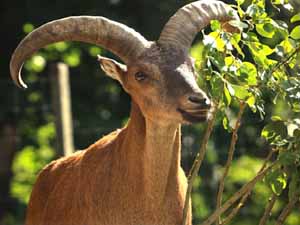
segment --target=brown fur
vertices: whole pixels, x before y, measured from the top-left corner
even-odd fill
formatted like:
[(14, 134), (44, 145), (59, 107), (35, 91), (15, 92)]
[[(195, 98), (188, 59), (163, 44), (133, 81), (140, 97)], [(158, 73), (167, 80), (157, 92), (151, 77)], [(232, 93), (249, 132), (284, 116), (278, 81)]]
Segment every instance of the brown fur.
[(131, 119), (126, 127), (107, 135), (85, 150), (78, 152), (71, 156), (56, 160), (43, 169), (39, 176), (32, 193), (27, 215), (26, 225), (120, 225), (124, 224), (149, 225), (170, 225), (181, 224), (182, 218), (183, 201), (186, 189), (186, 178), (180, 166), (180, 126), (171, 126), (164, 127), (146, 120), (135, 103), (133, 103), (131, 115)]

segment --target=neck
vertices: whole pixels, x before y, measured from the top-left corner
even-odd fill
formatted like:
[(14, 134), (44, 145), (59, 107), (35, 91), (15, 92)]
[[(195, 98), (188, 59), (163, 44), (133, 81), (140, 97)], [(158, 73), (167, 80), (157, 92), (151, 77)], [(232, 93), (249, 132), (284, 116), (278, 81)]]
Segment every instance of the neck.
[(159, 204), (166, 196), (168, 187), (176, 187), (178, 183), (178, 174), (180, 167), (180, 153), (181, 149), (180, 136), (180, 125), (176, 124), (160, 124), (152, 120), (145, 118), (136, 104), (132, 102), (131, 118), (127, 127), (126, 136), (124, 141), (124, 145), (128, 146), (124, 154), (126, 154), (126, 163), (128, 164), (130, 172), (129, 174), (133, 176), (132, 182), (138, 180), (137, 187), (141, 191), (145, 191), (155, 205)]

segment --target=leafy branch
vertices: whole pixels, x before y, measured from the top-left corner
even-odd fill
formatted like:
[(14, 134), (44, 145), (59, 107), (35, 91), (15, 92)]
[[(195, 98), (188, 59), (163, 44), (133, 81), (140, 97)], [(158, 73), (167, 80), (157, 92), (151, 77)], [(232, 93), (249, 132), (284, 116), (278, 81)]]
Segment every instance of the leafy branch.
[(298, 52), (299, 54), (300, 48), (300, 44), (290, 55), (281, 61), (280, 61), (271, 69), (270, 74), (272, 74), (273, 73), (283, 65), (284, 65), (290, 61)]
[[(274, 193), (267, 204), (258, 225), (265, 225), (269, 219), (272, 208), (284, 189), (289, 187), (289, 196), (290, 200), (281, 213), (277, 220), (277, 225), (281, 225), (289, 214), (296, 203), (290, 197), (297, 191), (293, 190), (300, 185), (300, 176), (295, 171), (299, 170), (300, 153), (298, 149), (300, 145), (300, 123), (297, 115), (300, 111), (300, 82), (299, 78), (300, 26), (295, 26), (290, 33), (287, 23), (270, 17), (264, 1), (249, 1), (237, 0), (236, 10), (243, 21), (239, 24), (245, 31), (238, 34), (228, 34), (223, 32), (217, 21), (211, 23), (211, 32), (207, 34), (203, 33), (204, 39), (202, 49), (202, 67), (200, 71), (208, 82), (210, 94), (219, 101), (221, 114), (223, 118), (223, 127), (232, 132), (227, 158), (219, 184), (215, 211), (200, 225), (209, 225), (213, 223), (220, 225), (228, 224), (238, 213), (249, 197), (256, 183), (264, 178), (266, 183)], [(271, 150), (261, 169), (253, 179), (246, 184), (227, 201), (222, 203), (223, 194), (225, 189), (225, 180), (228, 176), (232, 163), (243, 113), (247, 104), (254, 113), (259, 112), (261, 119), (264, 119), (266, 112), (272, 112), (271, 121), (266, 120), (261, 135), (278, 153), (276, 162), (267, 167), (267, 164), (275, 151)], [(207, 143), (211, 130), (207, 129), (199, 152), (189, 174), (188, 187), (185, 204), (183, 225), (186, 225), (186, 215), (192, 188), (193, 181), (196, 177), (204, 156)], [(276, 95), (272, 103), (280, 101), (287, 111), (285, 115), (290, 117), (283, 120), (274, 109), (279, 108), (274, 105), (272, 111), (265, 101), (271, 99), (270, 95)], [(239, 104), (239, 111), (236, 122), (230, 121), (230, 111), (233, 102)], [(300, 21), (299, 13), (288, 22)], [(284, 4), (288, 7), (288, 2), (271, 1), (276, 5)], [(231, 208), (224, 219), (221, 215)], [(288, 172), (281, 169), (286, 167), (291, 168)], [(271, 41), (274, 36), (272, 43), (267, 43), (266, 39)]]

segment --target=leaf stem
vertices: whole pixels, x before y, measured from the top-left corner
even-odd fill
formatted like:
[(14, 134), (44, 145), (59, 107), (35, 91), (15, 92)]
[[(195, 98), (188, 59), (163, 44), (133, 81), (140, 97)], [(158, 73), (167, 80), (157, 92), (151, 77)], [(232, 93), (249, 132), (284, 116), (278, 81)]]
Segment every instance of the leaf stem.
[(293, 51), (295, 52), (293, 52), (286, 58), (282, 61), (280, 61), (274, 66), (270, 72), (271, 75), (273, 72), (274, 72), (283, 65), (287, 63), (292, 57), (300, 51), (300, 45)]
[[(230, 146), (228, 152), (228, 157), (225, 166), (224, 172), (221, 178), (218, 191), (217, 198), (216, 208), (218, 209), (221, 206), (225, 183), (225, 179), (227, 176), (229, 172), (230, 167), (232, 162), (236, 144), (238, 137), (237, 133), (241, 123), (242, 116), (244, 112), (246, 104), (244, 103), (246, 102), (240, 102), (238, 115), (237, 118), (235, 125), (231, 138)], [(222, 223), (221, 219), (221, 215), (220, 213), (217, 224), (218, 225)]]
[(278, 218), (277, 219), (276, 224), (274, 225), (282, 225), (288, 216), (291, 212), (295, 205), (299, 200), (299, 195), (297, 194), (296, 193), (293, 197), (288, 203), (282, 211)]
[(192, 186), (193, 182), (197, 175), (200, 168), (206, 152), (207, 146), (208, 141), (213, 129), (214, 124), (216, 117), (218, 109), (218, 103), (216, 103), (211, 115), (211, 119), (208, 121), (208, 125), (201, 145), (200, 149), (189, 172), (188, 179), (188, 185), (186, 193), (184, 207), (183, 214), (183, 218), (182, 225), (186, 225), (187, 215), (188, 214), (190, 198), (192, 190)]
[[(240, 201), (237, 205), (224, 220), (221, 224), (222, 225), (224, 225), (231, 221), (239, 211), (244, 205), (244, 204), (250, 195), (250, 194), (252, 190), (247, 194), (246, 194), (242, 197)], [(264, 161), (263, 165), (262, 166), (258, 173), (262, 172), (266, 167), (274, 152), (276, 152), (272, 149), (268, 154)]]
[(272, 210), (277, 199), (277, 196), (273, 193), (270, 199), (269, 200), (268, 204), (265, 209), (264, 213), (260, 220), (259, 225), (265, 225), (271, 215), (271, 210)]
[(241, 199), (239, 203), (237, 205), (230, 213), (222, 222), (220, 225), (224, 225), (231, 221), (236, 215), (241, 208), (243, 207), (245, 202), (250, 194), (250, 191), (249, 193), (244, 195)]
[(213, 214), (202, 223), (201, 225), (210, 225), (215, 222), (218, 218), (220, 214), (224, 213), (229, 208), (239, 199), (243, 196), (246, 195), (248, 195), (252, 190), (257, 182), (263, 179), (266, 174), (275, 164), (276, 163), (273, 163), (265, 169), (260, 172), (250, 181), (244, 185), (238, 191), (234, 193), (234, 195), (229, 198), (221, 207), (215, 210)]

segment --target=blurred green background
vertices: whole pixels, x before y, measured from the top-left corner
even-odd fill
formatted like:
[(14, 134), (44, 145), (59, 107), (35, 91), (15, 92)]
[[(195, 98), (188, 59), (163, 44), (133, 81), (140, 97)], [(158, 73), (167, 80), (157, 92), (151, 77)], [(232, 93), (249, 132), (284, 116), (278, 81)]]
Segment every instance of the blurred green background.
[[(24, 77), (29, 85), (29, 89), (25, 91), (16, 88), (10, 78), (9, 69), (9, 60), (19, 41), (35, 27), (55, 19), (73, 15), (92, 15), (103, 16), (130, 26), (142, 34), (149, 40), (156, 40), (159, 36), (161, 30), (168, 19), (180, 7), (192, 1), (182, 0), (165, 0), (161, 1), (145, 0), (67, 0), (63, 1), (53, 0), (49, 1), (33, 0), (1, 0), (0, 5), (1, 46), (0, 53), (0, 189), (0, 225), (12, 225), (23, 224), (26, 207), (34, 181), (39, 170), (46, 164), (57, 156), (55, 149), (55, 131), (53, 109), (51, 103), (51, 89), (49, 75), (49, 64), (53, 62), (62, 61), (70, 65), (74, 137), (76, 149), (83, 149), (104, 135), (124, 125), (128, 119), (130, 107), (130, 98), (121, 88), (119, 84), (104, 75), (96, 60), (96, 55), (100, 54), (113, 57), (109, 52), (94, 46), (78, 43), (61, 43), (50, 46), (42, 50), (25, 64)], [(262, 160), (267, 154), (270, 148), (260, 136), (260, 132), (268, 118), (262, 120), (258, 114), (254, 114), (248, 108), (242, 121), (234, 162), (226, 183), (224, 199), (226, 199), (240, 187), (254, 176), (262, 164)], [(217, 188), (222, 169), (227, 157), (227, 151), (229, 146), (230, 134), (223, 129), (220, 117), (209, 144), (205, 160), (194, 186), (193, 199), (193, 210), (194, 224), (198, 224), (214, 210)], [(243, 208), (236, 218), (231, 224), (253, 225), (258, 223), (271, 192), (265, 183), (261, 182), (256, 187), (247, 206)], [(183, 126), (182, 165), (187, 173), (197, 152), (206, 124), (199, 124), (191, 126)], [(275, 106), (266, 107), (266, 115), (276, 112), (280, 116), (287, 117), (284, 102), (280, 102)], [(286, 225), (300, 225), (300, 214), (298, 206), (291, 214), (286, 221)], [(284, 9), (279, 12), (274, 10), (273, 15), (289, 23), (290, 12)], [(200, 52), (202, 43), (196, 40), (192, 50), (194, 55)], [(280, 206), (284, 204), (284, 200), (279, 200), (273, 210), (274, 219), (279, 212)], [(300, 6), (298, 1), (289, 1), (298, 10)], [(233, 109), (232, 114), (236, 113)]]

